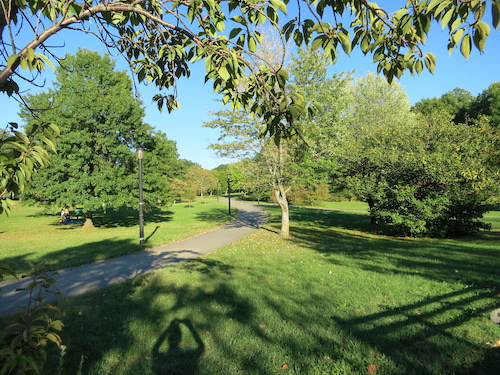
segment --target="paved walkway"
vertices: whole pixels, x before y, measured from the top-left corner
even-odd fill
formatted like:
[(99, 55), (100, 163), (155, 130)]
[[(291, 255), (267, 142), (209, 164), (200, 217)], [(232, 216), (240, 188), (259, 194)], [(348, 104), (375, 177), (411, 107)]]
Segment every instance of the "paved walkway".
[[(267, 221), (267, 215), (260, 207), (252, 203), (232, 199), (232, 206), (238, 208), (238, 215), (233, 221), (223, 227), (211, 231), (173, 244), (131, 254), (73, 268), (61, 270), (56, 278), (57, 286), (64, 297), (78, 295), (146, 274), (169, 266), (179, 262), (195, 258), (229, 244), (249, 234), (258, 228)], [(0, 315), (16, 311), (26, 306), (28, 297), (24, 292), (15, 292), (16, 289), (26, 287), (30, 280), (22, 279), (0, 283)], [(48, 295), (46, 302), (50, 300)]]

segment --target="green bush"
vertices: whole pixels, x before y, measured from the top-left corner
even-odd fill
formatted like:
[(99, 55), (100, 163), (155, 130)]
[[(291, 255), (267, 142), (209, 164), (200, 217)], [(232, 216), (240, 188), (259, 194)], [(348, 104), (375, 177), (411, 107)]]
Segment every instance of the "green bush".
[(324, 183), (320, 183), (316, 184), (309, 184), (311, 185), (300, 184), (294, 185), (290, 191), (287, 195), (289, 201), (291, 205), (310, 206), (316, 206), (321, 204), (325, 201), (328, 201), (330, 197), (329, 194), (329, 185)]
[(386, 223), (393, 234), (401, 236), (419, 236), (424, 235), (434, 237), (440, 237), (466, 235), (474, 233), (481, 229), (490, 229), (490, 225), (480, 221), (487, 209), (484, 196), (479, 192), (472, 189), (465, 184), (457, 184), (449, 186), (443, 186), (437, 191), (429, 189), (424, 189), (415, 182), (413, 184), (388, 186), (373, 202), (371, 213), (375, 221)]
[[(54, 293), (55, 281), (54, 277), (57, 273), (47, 271), (43, 265), (35, 265), (31, 274), (31, 283), (26, 287), (17, 291), (29, 293), (29, 300), (26, 309), (11, 315), (7, 325), (0, 336), (0, 375), (39, 373), (47, 359), (46, 346), (51, 342), (61, 349), (62, 342), (58, 333), (64, 326), (60, 320), (51, 319), (49, 312), (57, 309), (49, 304), (43, 305), (45, 293)], [(16, 274), (6, 265), (0, 265), (0, 273)]]

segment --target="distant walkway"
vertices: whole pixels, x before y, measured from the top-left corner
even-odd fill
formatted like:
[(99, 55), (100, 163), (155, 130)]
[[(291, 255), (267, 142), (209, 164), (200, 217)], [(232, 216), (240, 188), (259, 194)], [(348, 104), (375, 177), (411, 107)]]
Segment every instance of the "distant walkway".
[[(56, 278), (57, 285), (63, 297), (75, 296), (143, 275), (172, 265), (180, 262), (201, 256), (246, 236), (257, 229), (267, 221), (267, 214), (256, 204), (232, 199), (232, 205), (238, 209), (238, 215), (233, 221), (222, 227), (211, 231), (176, 243), (101, 261), (73, 268), (61, 270)], [(30, 279), (21, 279), (0, 283), (0, 315), (10, 313), (26, 307), (28, 298), (27, 293), (21, 292), (15, 292), (16, 289), (26, 287), (29, 283)]]

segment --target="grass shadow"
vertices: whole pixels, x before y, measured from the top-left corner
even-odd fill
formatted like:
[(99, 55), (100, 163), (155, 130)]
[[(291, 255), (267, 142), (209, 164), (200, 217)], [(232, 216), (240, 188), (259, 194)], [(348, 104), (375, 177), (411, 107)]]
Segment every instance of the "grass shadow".
[(228, 219), (228, 211), (224, 209), (214, 208), (209, 211), (196, 213), (196, 219), (201, 221), (210, 222), (218, 222), (222, 223)]
[[(397, 273), (419, 276), (439, 281), (456, 282), (500, 290), (500, 276), (499, 255), (500, 231), (485, 231), (471, 236), (446, 239), (416, 238), (404, 238), (379, 235), (376, 226), (370, 225), (368, 214), (295, 208), (291, 212), (291, 233), (294, 241), (301, 246), (320, 252), (332, 263), (346, 265), (384, 274)], [(279, 227), (279, 212), (270, 209), (270, 228)]]
[[(105, 211), (97, 211), (93, 213), (93, 220), (95, 227), (102, 228), (130, 227), (138, 225), (138, 212), (136, 209), (128, 208), (123, 208), (118, 210), (109, 209)], [(155, 210), (144, 213), (144, 220), (148, 223), (159, 223), (171, 221), (173, 218), (174, 213), (172, 211), (162, 210)], [(62, 230), (81, 228), (82, 224), (85, 220), (85, 217), (81, 218), (82, 223), (63, 223), (55, 222), (49, 225), (56, 226), (60, 226)], [(76, 218), (73, 215), (72, 218)]]
[[(105, 259), (133, 253), (144, 249), (142, 245), (130, 240), (126, 240), (106, 239), (108, 240), (95, 241), (79, 246), (68, 247), (58, 251), (55, 251), (40, 257), (35, 262), (45, 263), (49, 269), (56, 270), (77, 266), (83, 263), (88, 264)], [(26, 260), (35, 253), (26, 253), (21, 256), (7, 257), (3, 258), (1, 262), (7, 262), (13, 265), (14, 269), (21, 274), (26, 272), (30, 269), (29, 264), (31, 262)], [(82, 252), (85, 252), (85, 259), (82, 263)]]
[[(77, 373), (80, 356), (85, 356), (83, 373), (153, 374), (158, 375), (174, 374), (181, 375), (197, 375), (211, 347), (206, 345), (206, 341), (217, 340), (216, 326), (225, 324), (230, 317), (236, 321), (247, 324), (252, 318), (254, 309), (250, 302), (240, 296), (225, 280), (231, 276), (234, 268), (222, 262), (193, 260), (182, 264), (181, 268), (189, 270), (189, 280), (172, 280), (167, 282), (156, 274), (152, 274), (109, 287), (102, 290), (66, 300), (60, 301), (59, 306), (64, 317), (65, 327), (61, 334), (64, 342), (68, 349), (64, 362), (62, 373)], [(49, 361), (43, 373), (49, 374), (57, 372), (58, 360), (55, 350), (49, 357)], [(150, 352), (134, 352), (134, 342), (139, 336)], [(221, 276), (220, 281), (209, 285), (206, 281)], [(189, 311), (186, 307), (194, 304), (199, 308), (194, 312)], [(121, 360), (116, 361), (113, 353), (117, 354)], [(159, 273), (169, 273), (168, 269)]]
[[(65, 316), (64, 342), (69, 347), (63, 373), (76, 373), (81, 354), (85, 357), (84, 373), (156, 374), (274, 374), (278, 373), (309, 374), (335, 373), (367, 374), (367, 365), (376, 364), (378, 375), (498, 374), (500, 362), (499, 350), (475, 339), (473, 329), (490, 330), (492, 336), (500, 330), (486, 321), (488, 313), (498, 303), (498, 249), (495, 232), (469, 239), (440, 240), (393, 238), (362, 231), (363, 225), (355, 213), (328, 212), (304, 215), (299, 227), (292, 224), (292, 241), (283, 241), (267, 231), (262, 231), (265, 240), (259, 241), (260, 232), (240, 244), (245, 251), (237, 252), (235, 246), (207, 258), (199, 259), (87, 295), (65, 301), (60, 306)], [(53, 356), (45, 374), (55, 373), (58, 356)], [(346, 272), (338, 275), (328, 273), (328, 267)], [(175, 352), (185, 359), (178, 364), (172, 357)], [(352, 299), (361, 288), (364, 298)], [(390, 290), (393, 285), (399, 287), (397, 291)], [(423, 293), (418, 285), (428, 288)]]

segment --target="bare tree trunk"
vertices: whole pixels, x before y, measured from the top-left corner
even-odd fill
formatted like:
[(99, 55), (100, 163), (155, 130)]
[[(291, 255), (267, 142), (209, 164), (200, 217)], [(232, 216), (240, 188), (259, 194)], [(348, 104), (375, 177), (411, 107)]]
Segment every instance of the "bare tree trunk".
[(374, 202), (373, 198), (369, 197), (367, 200), (368, 206), (369, 204), (370, 222), (373, 226), (374, 225), (378, 224), (377, 220), (374, 216), (373, 214)]
[(95, 227), (93, 223), (93, 212), (91, 211), (86, 211), (86, 220), (82, 228), (83, 229), (95, 229)]
[(288, 189), (286, 189), (280, 184), (277, 189), (274, 190), (276, 200), (280, 206), (282, 215), (281, 216), (281, 236), (286, 239), (290, 238), (289, 227), (289, 210), (287, 198), (287, 193)]

